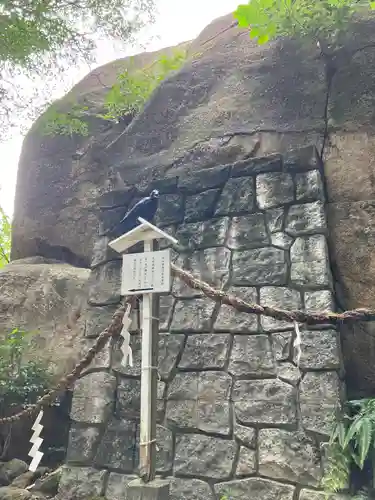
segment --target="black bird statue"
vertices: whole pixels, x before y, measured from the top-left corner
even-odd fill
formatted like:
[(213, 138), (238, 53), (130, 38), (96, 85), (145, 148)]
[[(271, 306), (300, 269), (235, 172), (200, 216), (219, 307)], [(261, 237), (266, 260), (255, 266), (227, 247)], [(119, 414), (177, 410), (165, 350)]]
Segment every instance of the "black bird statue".
[(159, 198), (159, 190), (153, 190), (148, 197), (146, 197), (137, 202), (125, 215), (120, 222), (113, 227), (108, 233), (114, 237), (118, 237), (130, 231), (139, 225), (138, 216), (150, 222), (153, 220), (158, 208)]

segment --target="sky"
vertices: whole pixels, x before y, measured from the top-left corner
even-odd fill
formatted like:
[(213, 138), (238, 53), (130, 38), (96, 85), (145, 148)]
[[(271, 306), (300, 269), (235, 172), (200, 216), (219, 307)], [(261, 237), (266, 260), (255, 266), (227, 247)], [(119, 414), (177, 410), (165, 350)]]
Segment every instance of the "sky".
[[(181, 42), (193, 39), (214, 19), (234, 11), (242, 0), (189, 0), (189, 2), (178, 0), (157, 0), (158, 6), (158, 14), (156, 23), (142, 34), (140, 42), (146, 45), (146, 51), (152, 51), (177, 44)], [(0, 144), (0, 155), (2, 159), (0, 181), (0, 205), (8, 215), (12, 217), (18, 162), (22, 146), (23, 136), (18, 134), (6, 142)], [(144, 48), (132, 48), (128, 50), (124, 47), (120, 47), (103, 40), (99, 44), (97, 62), (91, 69), (121, 57), (131, 55), (144, 50)], [(73, 68), (66, 76), (65, 81), (51, 90), (53, 97), (58, 98), (65, 94), (70, 88), (84, 77), (91, 70), (87, 67)]]

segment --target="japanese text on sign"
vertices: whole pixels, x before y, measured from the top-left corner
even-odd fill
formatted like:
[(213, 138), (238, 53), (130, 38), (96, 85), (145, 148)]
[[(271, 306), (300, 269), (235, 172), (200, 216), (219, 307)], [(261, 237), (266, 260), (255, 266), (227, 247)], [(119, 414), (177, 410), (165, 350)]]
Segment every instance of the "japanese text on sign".
[(123, 255), (122, 278), (121, 295), (134, 295), (146, 293), (166, 293), (170, 291), (171, 285), (171, 257), (170, 250), (168, 250)]

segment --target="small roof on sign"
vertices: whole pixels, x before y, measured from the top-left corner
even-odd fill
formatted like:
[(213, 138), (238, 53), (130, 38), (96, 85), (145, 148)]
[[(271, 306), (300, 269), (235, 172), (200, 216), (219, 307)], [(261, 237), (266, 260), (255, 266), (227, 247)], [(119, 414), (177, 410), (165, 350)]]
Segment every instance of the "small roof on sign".
[(157, 239), (166, 239), (175, 244), (179, 244), (177, 240), (168, 234), (144, 219), (140, 217), (138, 219), (141, 224), (125, 234), (110, 242), (108, 244), (112, 249), (121, 254), (126, 252), (125, 251), (135, 245), (141, 241), (147, 241)]

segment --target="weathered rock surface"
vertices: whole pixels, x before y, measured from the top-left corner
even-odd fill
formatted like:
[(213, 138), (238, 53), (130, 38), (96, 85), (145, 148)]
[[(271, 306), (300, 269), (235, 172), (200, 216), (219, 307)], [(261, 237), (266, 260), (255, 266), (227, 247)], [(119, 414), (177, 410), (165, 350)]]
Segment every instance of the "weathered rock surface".
[(293, 486), (281, 484), (273, 481), (257, 478), (248, 478), (250, 479), (245, 479), (223, 483), (215, 486), (215, 490), (219, 497), (227, 495), (239, 500), (248, 500), (250, 497), (259, 500), (293, 500), (294, 488)]
[(103, 495), (104, 491), (104, 482), (108, 475), (108, 471), (100, 471), (90, 468), (83, 468), (64, 466), (62, 470), (62, 474), (59, 486), (58, 494), (55, 498), (58, 500), (85, 500), (91, 497), (99, 497)]
[(272, 429), (261, 429), (259, 437), (259, 470), (262, 476), (313, 486), (318, 486), (321, 477), (319, 459), (319, 452), (313, 442), (304, 434)]
[(91, 373), (80, 379), (75, 384), (75, 389), (72, 404), (71, 418), (77, 422), (96, 423), (96, 424), (104, 422), (110, 416), (114, 403), (114, 398), (115, 384), (116, 380), (114, 376), (104, 372), (99, 372), (95, 373)]
[(171, 500), (213, 500), (213, 494), (209, 485), (205, 482), (200, 480), (194, 479), (180, 479), (174, 478), (171, 480), (170, 491), (170, 496)]
[(241, 423), (248, 424), (266, 423), (281, 424), (293, 424), (296, 420), (296, 391), (290, 386), (281, 381), (271, 379), (269, 380), (239, 381), (234, 384), (233, 393), (234, 408), (236, 416)]
[[(65, 374), (78, 360), (77, 352), (80, 348), (80, 342), (82, 334), (82, 323), (79, 319), (83, 311), (87, 292), (87, 281), (89, 277), (89, 270), (75, 267), (62, 262), (52, 261), (37, 257), (12, 262), (0, 271), (0, 332), (9, 332), (14, 328), (19, 328), (29, 332), (34, 332), (30, 353), (31, 357), (36, 353), (48, 362), (57, 375)], [(56, 352), (59, 352), (59, 362), (56, 364)]]
[(11, 484), (13, 480), (28, 470), (28, 465), (24, 461), (17, 459), (13, 459), (4, 463), (0, 463), (0, 485), (5, 486)]
[(29, 500), (33, 497), (32, 496), (30, 492), (24, 489), (15, 488), (11, 487), (0, 487), (0, 500)]
[(230, 476), (235, 455), (235, 446), (233, 442), (222, 439), (195, 434), (189, 434), (179, 437), (176, 443), (176, 447), (175, 470), (177, 474), (187, 476), (195, 475), (209, 479), (224, 479)]

